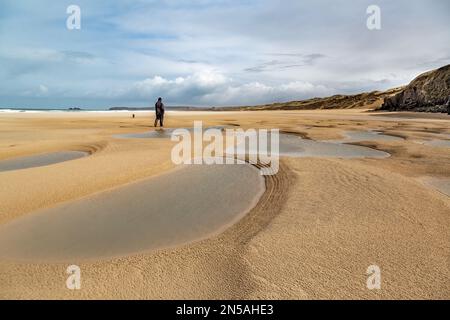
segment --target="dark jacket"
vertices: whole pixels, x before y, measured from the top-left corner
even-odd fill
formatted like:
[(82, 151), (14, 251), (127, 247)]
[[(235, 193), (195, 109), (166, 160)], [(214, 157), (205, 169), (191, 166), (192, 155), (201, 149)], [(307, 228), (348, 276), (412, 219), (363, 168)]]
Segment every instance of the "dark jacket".
[(160, 115), (164, 114), (164, 104), (162, 102), (158, 101), (157, 103), (156, 101), (155, 107), (155, 111), (157, 116)]

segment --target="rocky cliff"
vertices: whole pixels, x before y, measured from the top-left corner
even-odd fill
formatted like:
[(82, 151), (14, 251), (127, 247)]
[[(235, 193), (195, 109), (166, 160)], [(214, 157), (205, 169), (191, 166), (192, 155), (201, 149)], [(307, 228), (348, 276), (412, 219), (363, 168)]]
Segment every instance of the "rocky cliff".
[(408, 111), (431, 112), (447, 112), (447, 104), (450, 98), (450, 65), (447, 65), (438, 69), (427, 72), (420, 75), (416, 78), (400, 92), (391, 97), (386, 97), (381, 109), (383, 110), (396, 111)]

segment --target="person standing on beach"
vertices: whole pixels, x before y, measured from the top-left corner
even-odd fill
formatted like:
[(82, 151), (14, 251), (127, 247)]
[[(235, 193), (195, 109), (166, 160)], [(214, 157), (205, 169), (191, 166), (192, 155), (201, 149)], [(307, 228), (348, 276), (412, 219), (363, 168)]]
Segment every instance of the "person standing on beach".
[(158, 119), (161, 127), (163, 127), (164, 115), (164, 105), (162, 102), (162, 98), (160, 97), (159, 96), (158, 100), (155, 105), (156, 118), (154, 124), (155, 127), (157, 127)]

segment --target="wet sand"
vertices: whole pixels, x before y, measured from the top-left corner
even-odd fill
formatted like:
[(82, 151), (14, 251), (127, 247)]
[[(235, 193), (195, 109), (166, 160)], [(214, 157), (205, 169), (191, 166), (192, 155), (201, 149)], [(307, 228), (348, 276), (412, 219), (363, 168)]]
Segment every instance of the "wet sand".
[[(350, 110), (328, 111), (230, 112), (168, 112), (167, 128), (190, 128), (195, 120), (204, 120), (204, 126), (229, 126), (245, 128), (277, 128), (312, 142), (346, 139), (346, 132), (374, 130), (405, 139), (396, 141), (382, 139), (354, 142), (350, 145), (392, 155), (383, 158), (363, 157), (282, 157), (279, 174), (265, 178), (266, 190), (255, 207), (232, 223), (235, 208), (210, 235), (209, 223), (199, 227), (205, 239), (152, 250), (140, 240), (127, 247), (122, 243), (110, 247), (121, 252), (107, 252), (103, 240), (83, 241), (76, 231), (73, 239), (80, 240), (82, 250), (68, 262), (0, 260), (0, 298), (45, 299), (206, 299), (260, 299), (267, 298), (290, 299), (450, 299), (450, 227), (450, 196), (421, 181), (424, 176), (442, 180), (450, 178), (450, 155), (447, 148), (426, 146), (415, 142), (442, 139), (450, 132), (450, 125), (446, 117), (429, 117), (418, 114), (406, 117)], [(90, 222), (80, 234), (89, 235), (89, 224), (107, 239), (114, 233), (109, 227), (108, 213), (115, 215), (110, 226), (118, 226), (122, 216), (114, 209), (132, 206), (137, 218), (146, 217), (139, 208), (152, 206), (129, 202), (128, 188), (134, 184), (149, 183), (175, 168), (169, 157), (173, 144), (169, 139), (118, 139), (113, 136), (152, 131), (153, 114), (142, 112), (133, 120), (130, 113), (61, 113), (0, 114), (0, 160), (68, 150), (90, 151), (90, 157), (26, 170), (11, 170), (0, 173), (0, 230), (6, 230), (9, 224), (26, 225), (23, 221), (40, 220), (39, 224), (49, 237), (61, 242), (63, 252), (67, 250), (65, 239), (52, 234), (52, 227), (59, 223), (70, 230), (67, 221)], [(74, 292), (65, 288), (68, 263), (79, 265), (82, 271), (82, 289)], [(371, 291), (366, 288), (366, 267), (377, 264), (382, 271), (382, 289)], [(228, 196), (195, 215), (208, 221), (205, 215), (214, 217), (235, 204), (225, 201)], [(111, 199), (111, 210), (106, 209), (107, 201), (96, 202), (102, 210), (94, 210), (85, 201), (105, 197), (115, 190), (123, 190)], [(228, 195), (252, 194), (255, 188), (229, 187), (215, 191)], [(177, 199), (200, 198), (190, 184), (178, 193)], [(92, 243), (91, 255), (106, 253), (104, 257), (88, 258), (84, 250), (88, 242)], [(0, 247), (20, 249), (20, 241), (0, 242)], [(48, 224), (37, 218), (39, 212), (53, 213)], [(55, 218), (58, 207), (67, 205), (68, 213)], [(97, 212), (106, 213), (98, 222), (87, 217)], [(228, 180), (226, 172), (214, 178), (219, 182)], [(3, 232), (0, 236), (20, 237), (20, 233)], [(295, 140), (295, 152), (307, 150)], [(36, 249), (45, 243), (46, 239), (36, 238)], [(179, 175), (173, 178), (178, 185), (186, 182)], [(38, 258), (39, 250), (33, 250), (29, 257)], [(203, 205), (192, 200), (192, 208)], [(165, 202), (183, 203), (166, 198)], [(33, 240), (31, 234), (21, 240)], [(42, 248), (58, 248), (53, 244)]]

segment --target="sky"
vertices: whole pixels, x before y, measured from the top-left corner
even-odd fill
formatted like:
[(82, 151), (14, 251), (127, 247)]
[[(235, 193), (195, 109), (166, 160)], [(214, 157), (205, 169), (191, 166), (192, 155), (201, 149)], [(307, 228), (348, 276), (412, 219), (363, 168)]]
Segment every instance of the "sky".
[[(76, 107), (98, 109), (121, 106), (138, 107), (152, 106), (160, 95), (167, 105), (190, 106), (219, 106), (250, 105), (387, 89), (409, 83), (418, 74), (450, 63), (450, 0), (232, 0), (133, 0), (0, 0), (0, 108), (61, 108)], [(69, 5), (77, 5), (81, 10), (81, 30), (69, 30), (65, 24), (69, 16), (66, 11)], [(369, 16), (366, 11), (369, 5), (378, 5), (381, 11), (381, 30), (368, 30), (366, 23)]]

